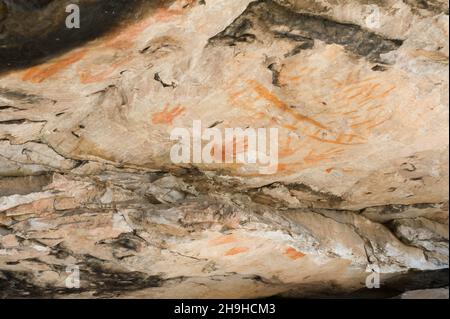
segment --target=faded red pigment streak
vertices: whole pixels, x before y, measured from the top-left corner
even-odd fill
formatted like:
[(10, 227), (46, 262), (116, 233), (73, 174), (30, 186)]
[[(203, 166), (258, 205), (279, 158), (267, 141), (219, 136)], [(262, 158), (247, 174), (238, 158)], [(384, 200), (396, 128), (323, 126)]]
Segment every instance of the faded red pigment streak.
[(74, 65), (85, 58), (100, 52), (110, 51), (112, 56), (115, 55), (117, 50), (121, 51), (125, 51), (122, 58), (117, 59), (104, 70), (94, 74), (90, 70), (91, 66), (85, 66), (78, 71), (81, 83), (86, 84), (94, 83), (103, 81), (107, 79), (121, 66), (130, 60), (130, 52), (133, 47), (136, 40), (142, 32), (153, 24), (163, 22), (180, 15), (185, 12), (180, 9), (175, 9), (159, 8), (150, 16), (142, 21), (138, 22), (112, 34), (91, 44), (87, 44), (85, 48), (76, 50), (61, 57), (40, 65), (31, 68), (23, 73), (22, 80), (34, 83), (41, 83)]

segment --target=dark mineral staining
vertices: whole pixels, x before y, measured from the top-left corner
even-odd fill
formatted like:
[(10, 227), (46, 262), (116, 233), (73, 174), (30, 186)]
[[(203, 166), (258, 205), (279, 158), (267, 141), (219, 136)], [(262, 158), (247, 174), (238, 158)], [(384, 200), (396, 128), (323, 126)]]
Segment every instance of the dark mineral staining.
[(82, 264), (80, 264), (80, 275), (81, 281), (88, 283), (90, 288), (85, 289), (96, 291), (96, 295), (101, 295), (105, 293), (119, 293), (123, 291), (132, 291), (154, 287), (160, 287), (164, 280), (158, 276), (150, 276), (144, 273), (133, 271), (129, 272), (122, 270), (115, 269), (103, 261), (94, 257), (86, 255)]
[(14, 11), (27, 11), (44, 8), (54, 0), (3, 0), (3, 1), (8, 7), (10, 9)]
[(443, 13), (447, 15), (449, 14), (449, 10), (448, 3), (447, 1), (433, 0), (404, 0), (402, 1), (412, 7), (413, 10), (424, 10), (432, 12), (436, 14)]
[(273, 63), (269, 65), (268, 68), (272, 73), (272, 82), (274, 86), (280, 86), (279, 79), (280, 71), (280, 67), (275, 63)]
[(66, 7), (71, 1), (53, 0), (0, 0), (0, 71), (32, 66), (54, 56), (61, 54), (99, 37), (127, 23), (138, 20), (153, 10), (170, 5), (172, 1), (156, 0), (80, 0), (76, 3), (80, 6), (80, 29), (67, 29), (66, 24), (66, 18), (70, 14), (66, 12)]
[[(45, 98), (43, 98), (39, 96), (26, 93), (19, 90), (12, 90), (4, 88), (0, 88), (0, 96), (1, 96), (9, 100), (13, 100), (14, 102), (29, 103), (31, 104), (42, 101)], [(1, 49), (0, 47), (0, 51), (1, 53)], [(1, 66), (1, 62), (0, 60), (0, 64)]]
[(104, 245), (110, 245), (113, 249), (120, 249), (132, 252), (138, 252), (141, 248), (143, 246), (144, 240), (137, 235), (128, 233), (123, 233), (116, 238), (111, 240), (105, 240), (101, 242), (98, 243)]
[[(223, 31), (210, 40), (210, 45), (218, 45), (222, 44), (234, 46), (242, 42), (253, 42), (257, 40), (257, 34), (271, 34), (276, 38), (281, 38), (298, 43), (295, 50), (288, 55), (298, 54), (301, 50), (312, 49), (315, 40), (319, 40), (329, 44), (336, 44), (344, 46), (348, 51), (371, 60), (376, 61), (380, 59), (380, 55), (395, 50), (403, 44), (402, 40), (390, 39), (364, 29), (357, 25), (340, 23), (320, 16), (294, 12), (270, 0), (253, 2), (242, 15)], [(277, 30), (287, 30), (282, 32)]]
[(372, 68), (373, 71), (383, 72), (387, 70), (387, 67), (386, 67), (382, 65), (378, 64), (373, 67)]
[(8, 14), (8, 9), (7, 5), (3, 2), (0, 2), (0, 23), (4, 20), (5, 20)]
[[(36, 279), (33, 273), (22, 271), (15, 271), (0, 269), (0, 299), (9, 298), (54, 298), (58, 296), (88, 292), (97, 297), (116, 297), (120, 296), (121, 292), (141, 290), (147, 288), (160, 287), (165, 280), (158, 276), (150, 276), (144, 273), (135, 271), (127, 271), (123, 269), (119, 269), (105, 261), (89, 255), (75, 256), (79, 261), (77, 265), (80, 271), (80, 289), (71, 289), (59, 286), (41, 286), (35, 283)], [(69, 275), (65, 272), (65, 267), (61, 266), (51, 270), (59, 272), (61, 277), (64, 278)], [(42, 263), (38, 259), (36, 263)]]
[(409, 291), (427, 289), (435, 289), (448, 287), (449, 283), (449, 269), (441, 269), (439, 270), (428, 270), (424, 271), (416, 270), (412, 270), (387, 277), (381, 274), (381, 284), (380, 289), (372, 289), (364, 288), (344, 296), (344, 298), (359, 298), (363, 299), (370, 298), (396, 298), (403, 293)]
[(47, 174), (42, 175), (18, 177), (0, 177), (0, 196), (8, 196), (16, 194), (22, 195), (40, 191), (46, 186), (51, 183), (53, 179), (51, 175)]
[(0, 270), (0, 299), (11, 298), (21, 298), (35, 297), (39, 296), (43, 294), (43, 288), (37, 286), (32, 284), (33, 276), (31, 273), (18, 271)]

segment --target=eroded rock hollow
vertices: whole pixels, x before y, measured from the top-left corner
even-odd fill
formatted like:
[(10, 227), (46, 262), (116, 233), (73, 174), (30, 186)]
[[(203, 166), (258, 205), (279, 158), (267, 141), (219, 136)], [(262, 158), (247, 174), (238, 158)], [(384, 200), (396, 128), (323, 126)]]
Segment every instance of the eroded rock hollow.
[[(448, 1), (382, 0), (221, 0), (129, 1), (79, 0), (80, 29), (66, 27), (67, 7), (73, 1), (39, 0), (0, 0), (0, 297), (65, 298), (225, 298), (363, 296), (373, 297), (430, 296), (426, 288), (448, 297), (448, 53)], [(210, 163), (199, 161), (176, 163), (171, 158), (171, 133), (176, 128), (192, 129), (194, 121), (201, 121), (203, 128), (278, 128), (277, 166), (272, 174), (262, 174), (258, 163)], [(230, 140), (233, 159), (238, 158), (236, 140)], [(215, 158), (226, 156), (224, 149), (214, 154)]]

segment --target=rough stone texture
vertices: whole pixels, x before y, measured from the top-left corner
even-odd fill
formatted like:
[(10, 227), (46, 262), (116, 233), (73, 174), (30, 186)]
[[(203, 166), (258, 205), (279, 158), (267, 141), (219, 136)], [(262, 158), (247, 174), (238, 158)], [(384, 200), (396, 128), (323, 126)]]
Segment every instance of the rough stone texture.
[[(86, 8), (80, 32), (63, 29), (65, 1), (4, 1), (0, 1), (0, 206), (0, 297), (270, 297), (364, 296), (367, 265), (380, 267), (382, 288), (373, 296), (394, 297), (407, 290), (448, 287), (448, 5), (446, 1), (284, 0), (120, 1), (105, 11), (106, 0), (80, 0)], [(189, 127), (199, 118), (208, 127), (278, 127), (280, 132), (280, 161), (276, 175), (260, 175), (256, 165), (174, 165), (169, 158), (171, 128)], [(79, 265), (82, 283), (79, 290), (65, 288), (66, 266)], [(91, 18), (100, 12), (112, 15), (109, 24)], [(34, 23), (40, 16), (47, 24)], [(27, 40), (38, 34), (34, 43)]]
[(448, 287), (446, 288), (432, 289), (420, 290), (410, 291), (405, 293), (401, 295), (401, 299), (449, 299), (449, 291)]

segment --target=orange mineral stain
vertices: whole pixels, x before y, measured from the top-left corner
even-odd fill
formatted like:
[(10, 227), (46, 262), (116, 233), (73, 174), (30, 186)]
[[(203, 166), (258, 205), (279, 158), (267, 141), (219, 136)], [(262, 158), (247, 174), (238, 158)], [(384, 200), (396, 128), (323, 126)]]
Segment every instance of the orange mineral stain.
[(224, 235), (226, 236), (221, 236), (211, 241), (210, 240), (210, 244), (215, 246), (218, 245), (222, 245), (232, 243), (237, 241), (237, 240), (234, 235)]
[(225, 256), (230, 256), (239, 254), (247, 252), (250, 249), (246, 247), (235, 247), (229, 250), (225, 253)]
[(291, 247), (289, 247), (285, 250), (284, 255), (286, 256), (293, 260), (296, 260), (305, 256), (306, 255), (302, 253)]
[(123, 59), (118, 61), (107, 67), (107, 69), (101, 72), (95, 74), (85, 70), (79, 73), (80, 77), (81, 83), (86, 84), (100, 82), (108, 79), (113, 73), (116, 69), (127, 62), (127, 59)]
[[(31, 68), (24, 73), (22, 80), (34, 83), (41, 83), (85, 57), (88, 51), (102, 50), (106, 48), (111, 48), (117, 50), (123, 50), (130, 49), (134, 44), (138, 36), (148, 27), (154, 23), (163, 22), (173, 17), (179, 16), (184, 13), (184, 9), (179, 9), (159, 8), (153, 15), (142, 21), (126, 27), (122, 31), (113, 33), (104, 37), (100, 43), (88, 44), (85, 49), (73, 52), (51, 61)], [(127, 61), (127, 58), (117, 63), (109, 66), (108, 69), (97, 74), (93, 74), (85, 70), (80, 72), (80, 76), (82, 84), (87, 84), (102, 81), (108, 78), (112, 72), (116, 70), (118, 66)], [(188, 4), (192, 2), (189, 0)]]
[(255, 92), (259, 95), (260, 98), (263, 98), (282, 111), (290, 115), (300, 122), (305, 122), (322, 129), (327, 129), (326, 126), (315, 120), (299, 113), (291, 109), (286, 103), (281, 100), (262, 85), (256, 81), (252, 80), (248, 82), (253, 88)]
[(86, 50), (81, 50), (66, 55), (61, 58), (55, 60), (55, 61), (34, 67), (33, 67), (26, 72), (21, 80), (35, 83), (41, 83), (50, 77), (56, 74), (62, 70), (77, 62), (83, 58), (86, 54)]
[(178, 106), (170, 110), (168, 106), (167, 106), (160, 112), (158, 112), (152, 115), (152, 123), (155, 124), (166, 124), (172, 125), (174, 119), (180, 115), (185, 111), (185, 107)]
[(225, 146), (217, 145), (213, 148), (211, 154), (216, 160), (220, 161), (235, 160), (239, 154), (244, 153), (248, 151), (248, 140), (244, 139), (238, 139), (235, 137), (233, 137), (233, 140), (225, 141)]
[[(151, 25), (157, 23), (166, 21), (176, 16), (180, 16), (184, 13), (184, 9), (172, 9), (164, 7), (163, 8), (159, 8), (150, 16), (142, 21), (133, 24), (126, 27), (122, 30), (118, 32), (114, 33), (109, 36), (107, 41), (104, 46), (115, 49), (127, 49), (132, 47), (137, 37), (147, 28)], [(188, 5), (192, 2), (188, 1)]]
[(279, 152), (279, 156), (282, 157), (287, 157), (292, 155), (296, 153), (296, 151), (298, 150), (291, 146), (292, 138), (293, 137), (289, 136), (288, 137), (285, 144)]
[[(326, 139), (322, 138), (312, 135), (306, 135), (309, 137), (313, 139), (321, 142), (326, 143), (341, 145), (360, 145), (366, 143), (366, 142), (363, 137), (353, 134), (342, 134), (342, 133), (338, 135), (336, 139), (332, 140), (333, 139)], [(361, 141), (353, 142), (354, 138), (357, 138)]]

